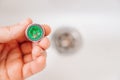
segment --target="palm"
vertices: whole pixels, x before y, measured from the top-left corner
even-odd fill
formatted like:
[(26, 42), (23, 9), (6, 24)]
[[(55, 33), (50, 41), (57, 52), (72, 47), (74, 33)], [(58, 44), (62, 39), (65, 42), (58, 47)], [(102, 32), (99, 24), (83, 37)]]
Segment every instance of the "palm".
[(0, 56), (0, 75), (4, 75), (3, 76), (1, 80), (23, 80), (23, 74), (22, 76), (23, 72), (23, 70), (22, 72), (24, 64), (22, 55), (23, 55), (20, 49), (20, 47), (19, 47), (17, 42), (13, 42), (15, 43), (10, 44), (12, 43), (7, 44), (9, 43), (3, 44), (0, 45), (1, 48), (0, 53), (1, 51)]

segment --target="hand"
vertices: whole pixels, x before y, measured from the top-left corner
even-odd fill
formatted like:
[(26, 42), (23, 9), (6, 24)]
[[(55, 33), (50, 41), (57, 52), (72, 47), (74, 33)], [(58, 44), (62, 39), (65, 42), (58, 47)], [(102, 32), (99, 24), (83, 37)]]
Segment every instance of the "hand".
[[(27, 40), (25, 36), (25, 30), (29, 24), (32, 24), (32, 20), (30, 19), (28, 19), (24, 21), (12, 26), (2, 27), (0, 27), (0, 80), (23, 80), (28, 77), (34, 74), (43, 70), (45, 66), (46, 62), (46, 57), (45, 50), (49, 47), (50, 43), (47, 37), (44, 37), (40, 42), (34, 43)], [(45, 30), (45, 36), (47, 36), (50, 32), (50, 27), (46, 25), (42, 25), (42, 26)]]

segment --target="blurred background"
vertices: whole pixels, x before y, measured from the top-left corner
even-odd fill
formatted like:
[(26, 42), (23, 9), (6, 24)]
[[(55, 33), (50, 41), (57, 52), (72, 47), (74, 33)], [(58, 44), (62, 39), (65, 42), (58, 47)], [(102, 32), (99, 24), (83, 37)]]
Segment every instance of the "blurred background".
[[(44, 71), (41, 72), (25, 80), (120, 80), (120, 0), (0, 0), (0, 26), (11, 25), (9, 24), (14, 24), (28, 17), (32, 18), (34, 23), (46, 24), (50, 25), (52, 29), (52, 33), (49, 37), (52, 43), (50, 48), (48, 49), (47, 66)], [(65, 52), (63, 53), (59, 52), (59, 46), (55, 46), (55, 40), (54, 35), (58, 33), (54, 32), (60, 28), (63, 27), (71, 28), (77, 30), (75, 35), (80, 34), (80, 47), (76, 50), (73, 49), (75, 48), (71, 48), (72, 53)], [(68, 32), (72, 34), (72, 31)], [(66, 42), (62, 43), (66, 45)]]

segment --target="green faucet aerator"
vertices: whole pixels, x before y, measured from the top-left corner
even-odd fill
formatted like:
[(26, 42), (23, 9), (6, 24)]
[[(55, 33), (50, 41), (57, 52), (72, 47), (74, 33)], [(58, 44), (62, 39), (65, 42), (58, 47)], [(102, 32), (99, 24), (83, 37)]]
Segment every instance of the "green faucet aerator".
[(26, 30), (26, 36), (29, 40), (34, 42), (39, 41), (43, 38), (45, 33), (44, 34), (44, 30), (41, 25), (37, 24), (31, 24), (31, 26), (30, 24)]

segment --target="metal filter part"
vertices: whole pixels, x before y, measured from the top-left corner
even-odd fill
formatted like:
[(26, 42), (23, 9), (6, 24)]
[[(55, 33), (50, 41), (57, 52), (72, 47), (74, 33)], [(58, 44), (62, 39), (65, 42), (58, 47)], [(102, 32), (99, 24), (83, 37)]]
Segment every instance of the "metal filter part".
[(41, 25), (37, 24), (32, 24), (28, 26), (25, 32), (27, 39), (34, 42), (39, 41), (43, 38), (45, 33), (44, 30)]

